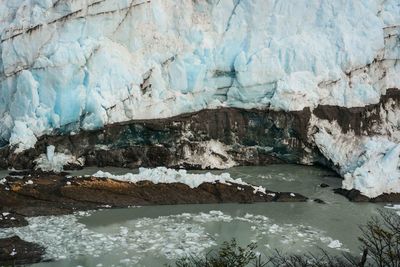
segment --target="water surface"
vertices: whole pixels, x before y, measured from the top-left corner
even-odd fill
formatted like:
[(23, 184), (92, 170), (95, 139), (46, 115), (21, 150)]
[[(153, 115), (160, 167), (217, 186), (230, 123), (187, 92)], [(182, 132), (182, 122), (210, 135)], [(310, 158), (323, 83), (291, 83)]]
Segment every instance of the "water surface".
[[(30, 226), (0, 232), (2, 236), (10, 235), (12, 231), (29, 241), (35, 241), (48, 247), (48, 257), (57, 258), (54, 262), (36, 264), (32, 266), (162, 266), (166, 263), (171, 263), (175, 259), (188, 254), (204, 254), (217, 244), (236, 238), (241, 246), (257, 241), (260, 253), (267, 253), (276, 248), (284, 251), (293, 253), (314, 252), (320, 247), (329, 250), (332, 254), (347, 251), (358, 253), (357, 237), (359, 233), (358, 226), (363, 224), (372, 216), (377, 215), (377, 211), (382, 205), (366, 203), (351, 203), (343, 197), (332, 192), (333, 188), (340, 187), (341, 181), (334, 173), (322, 168), (291, 165), (271, 165), (263, 167), (239, 167), (226, 170), (235, 178), (241, 178), (247, 182), (263, 186), (272, 191), (293, 191), (314, 199), (318, 198), (324, 200), (327, 204), (319, 204), (314, 202), (298, 203), (219, 204), (134, 207), (123, 209), (104, 209), (100, 211), (56, 217), (40, 217), (30, 219)], [(118, 174), (136, 171), (117, 168), (107, 168), (102, 170)], [(99, 169), (87, 168), (72, 174), (77, 175), (93, 174)], [(327, 188), (320, 188), (321, 182), (331, 186)]]

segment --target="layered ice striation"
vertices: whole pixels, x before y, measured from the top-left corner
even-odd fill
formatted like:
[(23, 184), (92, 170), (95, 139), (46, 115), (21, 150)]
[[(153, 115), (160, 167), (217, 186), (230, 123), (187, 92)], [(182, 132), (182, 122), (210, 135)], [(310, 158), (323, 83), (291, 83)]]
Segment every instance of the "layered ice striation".
[(224, 106), (246, 108), (268, 108), (286, 111), (313, 108), (320, 104), (356, 107), (377, 103), (388, 88), (400, 88), (399, 42), (400, 8), (398, 0), (321, 0), (195, 0), (95, 0), (77, 1), (55, 0), (15, 0), (0, 2), (0, 53), (0, 146), (9, 144), (16, 147), (17, 152), (34, 146), (38, 136), (59, 129), (66, 132), (99, 128), (107, 124), (134, 119), (162, 118), (193, 111)]
[[(186, 0), (163, 1), (159, 0), (90, 0), (86, 1), (42, 0), (13, 0), (0, 3), (1, 60), (0, 65), (1, 86), (0, 97), (0, 137), (3, 144), (10, 143), (24, 149), (33, 146), (37, 137), (55, 128), (69, 129), (74, 128), (92, 129), (114, 122), (143, 118), (159, 118), (202, 109), (223, 106), (250, 108), (263, 107), (285, 110), (297, 110), (322, 104), (328, 104), (349, 107), (376, 103), (386, 88), (399, 88), (399, 67), (390, 60), (398, 57), (399, 49), (385, 44), (385, 31), (400, 24), (400, 8), (397, 0), (339, 1), (233, 0), (190, 1)], [(378, 80), (379, 71), (350, 75), (354, 69), (379, 61), (387, 73), (384, 80)]]

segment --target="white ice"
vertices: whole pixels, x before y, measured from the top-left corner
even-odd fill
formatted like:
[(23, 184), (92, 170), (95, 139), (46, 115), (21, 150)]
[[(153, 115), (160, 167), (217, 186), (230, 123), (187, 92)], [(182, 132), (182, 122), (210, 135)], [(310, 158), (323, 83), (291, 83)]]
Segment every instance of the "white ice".
[(108, 178), (127, 182), (136, 183), (140, 181), (150, 181), (156, 184), (161, 183), (182, 183), (187, 185), (192, 188), (195, 188), (199, 186), (203, 183), (215, 183), (217, 182), (227, 184), (235, 183), (241, 185), (245, 185), (254, 187), (254, 193), (261, 192), (259, 193), (266, 194), (266, 189), (261, 186), (253, 186), (245, 182), (240, 178), (235, 179), (231, 177), (229, 173), (213, 174), (209, 172), (200, 174), (193, 173), (189, 173), (185, 170), (179, 170), (171, 169), (163, 167), (158, 167), (156, 168), (139, 168), (139, 174), (128, 173), (123, 175), (114, 175), (108, 172), (99, 171), (92, 175), (95, 177), (102, 178)]
[(63, 171), (63, 167), (68, 164), (76, 164), (80, 166), (84, 166), (84, 159), (80, 158), (77, 159), (77, 158), (66, 151), (68, 153), (61, 153), (55, 152), (55, 146), (51, 145), (47, 147), (47, 153), (45, 154), (40, 155), (36, 160), (35, 158), (35, 169), (39, 169), (43, 171), (50, 171), (59, 172)]
[[(329, 104), (350, 107), (376, 103), (387, 88), (400, 88), (399, 66), (393, 63), (400, 53), (395, 37), (385, 38), (390, 35), (397, 36), (400, 23), (400, 8), (397, 0), (339, 0), (335, 1), (303, 0), (292, 1), (282, 0), (217, 0), (205, 1), (175, 0), (130, 1), (112, 0), (98, 1), (14, 0), (0, 2), (0, 120), (0, 145), (9, 143), (18, 147), (18, 151), (32, 147), (39, 136), (61, 126), (73, 130), (98, 128), (106, 124), (133, 119), (160, 118), (203, 109), (225, 106), (249, 108), (259, 107), (286, 110), (297, 110), (322, 104)], [(366, 71), (362, 68), (375, 59), (383, 61), (379, 68)], [(353, 71), (351, 78), (346, 74)]]
[(82, 255), (89, 256), (96, 258), (102, 255), (113, 254), (113, 257), (118, 257), (122, 260), (128, 259), (131, 264), (139, 263), (147, 254), (153, 257), (162, 256), (172, 260), (189, 255), (203, 255), (213, 246), (217, 245), (214, 235), (210, 232), (214, 229), (219, 229), (218, 224), (222, 227), (227, 224), (244, 224), (248, 226), (249, 233), (254, 241), (271, 243), (283, 248), (290, 245), (291, 249), (298, 248), (304, 251), (320, 244), (329, 248), (342, 250), (343, 248), (330, 246), (339, 242), (326, 235), (324, 231), (308, 226), (299, 224), (277, 224), (271, 219), (262, 215), (247, 214), (243, 216), (234, 216), (218, 211), (195, 213), (185, 213), (177, 215), (163, 216), (155, 218), (142, 218), (126, 221), (122, 225), (117, 223), (98, 228), (97, 231), (89, 229), (77, 219), (91, 214), (86, 212), (81, 212), (74, 215), (33, 217), (28, 218), (29, 225), (24, 227), (4, 229), (0, 232), (0, 238), (16, 235), (29, 242), (34, 242), (46, 247), (46, 259), (59, 260), (69, 258), (78, 258)]
[(330, 160), (336, 166), (338, 171), (344, 178), (342, 185), (344, 189), (356, 189), (365, 195), (372, 198), (384, 193), (400, 193), (400, 145), (397, 140), (391, 141), (384, 137), (357, 136), (351, 131), (343, 134), (336, 122), (332, 123), (323, 120), (319, 120), (313, 124), (318, 126), (318, 131), (313, 136), (314, 142), (325, 157)]
[[(100, 1), (14, 0), (0, 2), (0, 146), (10, 144), (19, 152), (34, 146), (38, 137), (57, 128), (74, 132), (102, 127), (107, 124), (134, 119), (162, 118), (203, 109), (220, 107), (267, 108), (278, 110), (300, 110), (306, 107), (313, 108), (320, 104), (356, 107), (377, 103), (388, 88), (400, 88), (400, 46), (398, 40), (400, 32), (400, 6), (398, 0), (323, 0), (215, 0), (205, 1), (173, 0), (169, 1), (157, 0), (110, 0)], [(398, 136), (398, 108), (386, 116), (388, 122), (375, 129), (382, 138), (342, 147), (344, 152), (330, 146), (328, 138), (319, 137), (318, 146), (325, 147), (325, 153), (336, 161), (342, 173), (350, 167), (345, 186), (358, 189), (371, 196), (382, 192), (399, 190), (396, 165), (399, 139), (393, 140), (392, 136)], [(368, 151), (364, 162), (354, 160), (350, 162), (343, 161), (351, 151)], [(48, 166), (45, 157), (38, 160)], [(235, 163), (228, 161), (224, 166), (229, 167)], [(209, 166), (219, 159), (210, 159)], [(387, 155), (383, 160), (380, 153)]]

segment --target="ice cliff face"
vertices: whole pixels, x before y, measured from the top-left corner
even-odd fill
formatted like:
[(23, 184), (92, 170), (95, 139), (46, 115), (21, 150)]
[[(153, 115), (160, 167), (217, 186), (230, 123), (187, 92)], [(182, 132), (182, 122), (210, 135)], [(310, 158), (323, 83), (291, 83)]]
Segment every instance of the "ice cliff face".
[[(15, 146), (17, 152), (34, 146), (38, 137), (55, 129), (70, 131), (94, 129), (107, 124), (134, 119), (164, 118), (188, 112), (217, 107), (264, 108), (285, 111), (301, 110), (306, 107), (313, 109), (320, 105), (329, 105), (350, 108), (376, 104), (388, 88), (400, 88), (400, 4), (398, 0), (211, 0), (2, 0), (0, 4), (1, 57), (0, 62), (0, 144)], [(335, 126), (315, 119), (310, 122), (310, 138), (328, 159), (332, 160), (347, 178), (348, 187), (364, 188), (352, 174), (367, 161), (342, 162), (336, 159), (345, 152), (326, 142), (336, 142), (343, 134), (334, 135), (326, 128)], [(380, 138), (394, 147), (399, 144), (399, 116), (387, 116), (387, 124), (379, 134)], [(360, 149), (362, 141), (353, 141), (345, 146)], [(391, 168), (398, 171), (398, 149), (394, 149), (396, 165)], [(399, 179), (399, 173), (391, 172), (395, 181)], [(393, 107), (393, 114), (398, 114), (399, 107)], [(355, 140), (366, 138), (356, 135)], [(371, 146), (363, 145), (368, 152)]]

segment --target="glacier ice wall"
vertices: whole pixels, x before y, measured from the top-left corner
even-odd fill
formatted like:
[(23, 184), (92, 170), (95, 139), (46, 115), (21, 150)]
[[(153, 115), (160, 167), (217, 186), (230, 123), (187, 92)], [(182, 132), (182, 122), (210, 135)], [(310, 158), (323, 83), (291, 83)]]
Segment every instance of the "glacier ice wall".
[[(380, 97), (390, 88), (400, 88), (400, 40), (400, 4), (398, 0), (147, 0), (9, 0), (0, 2), (0, 31), (1, 37), (0, 54), (0, 145), (10, 144), (17, 147), (17, 152), (34, 146), (37, 137), (56, 129), (72, 131), (94, 129), (107, 124), (134, 119), (163, 118), (187, 112), (216, 107), (265, 108), (287, 111), (326, 105), (349, 107), (359, 107), (379, 102)], [(334, 151), (327, 151), (320, 146), (330, 156)], [(390, 142), (399, 142), (388, 136)]]
[[(399, 68), (389, 59), (398, 57), (399, 50), (385, 46), (385, 31), (400, 23), (400, 8), (397, 0), (338, 1), (236, 0), (176, 0), (172, 1), (152, 0), (94, 0), (78, 1), (56, 0), (15, 0), (0, 2), (1, 66), (0, 116), (2, 120), (0, 134), (3, 143), (20, 144), (21, 148), (33, 146), (35, 137), (55, 128), (71, 125), (85, 129), (97, 128), (105, 124), (139, 118), (159, 118), (202, 109), (223, 106), (251, 108), (264, 107), (286, 110), (297, 110), (322, 104), (350, 107), (376, 103), (386, 88), (398, 88), (400, 83)], [(384, 66), (368, 73), (350, 75), (352, 71), (374, 62)], [(387, 72), (383, 80), (378, 79), (383, 68)]]
[[(389, 136), (382, 135), (376, 136), (357, 136), (351, 131), (344, 134), (336, 122), (330, 123), (325, 120), (321, 120), (314, 117), (311, 124), (316, 126), (318, 130), (313, 136), (314, 141), (317, 146), (325, 157), (333, 162), (338, 168), (339, 173), (344, 177), (342, 187), (349, 190), (355, 188), (365, 195), (371, 198), (377, 197), (383, 193), (400, 193), (400, 138), (399, 130), (396, 134)], [(394, 125), (399, 128), (399, 122)], [(400, 120), (400, 116), (397, 116), (396, 120)], [(384, 130), (391, 128), (387, 127)]]

